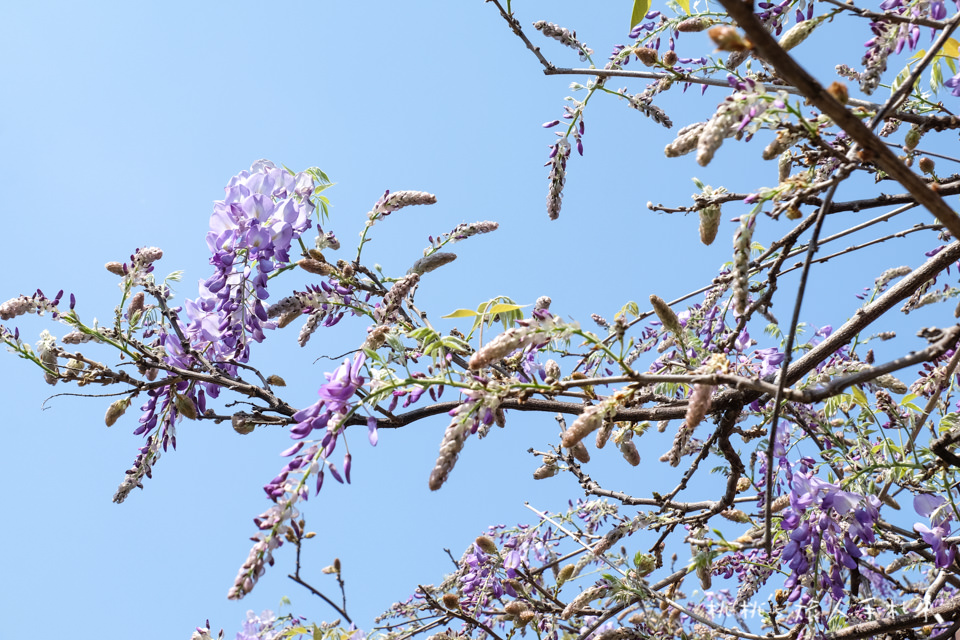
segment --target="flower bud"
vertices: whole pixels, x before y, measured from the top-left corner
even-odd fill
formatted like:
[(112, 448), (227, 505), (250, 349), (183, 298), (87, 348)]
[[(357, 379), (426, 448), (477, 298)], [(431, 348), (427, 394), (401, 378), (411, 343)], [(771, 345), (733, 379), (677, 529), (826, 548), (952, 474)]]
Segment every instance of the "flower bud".
[(634, 53), (639, 61), (646, 66), (653, 66), (657, 60), (657, 51), (654, 49), (646, 47), (639, 47), (634, 50)]
[(540, 480), (555, 476), (559, 470), (556, 464), (544, 464), (536, 469), (533, 474), (533, 478), (536, 480)]
[(459, 609), (459, 599), (456, 594), (452, 593), (445, 593), (442, 599), (444, 606), (450, 609)]
[(656, 314), (665, 328), (676, 335), (680, 334), (682, 330), (678, 316), (663, 299), (655, 295), (650, 295), (650, 301)]
[(533, 610), (526, 609), (520, 613), (518, 617), (518, 621), (522, 627), (532, 622), (536, 618), (536, 614)]
[(379, 325), (369, 330), (367, 337), (362, 346), (363, 349), (375, 350), (379, 349), (385, 342), (388, 334), (390, 330), (390, 326), (386, 325)]
[(720, 51), (735, 52), (740, 52), (747, 51), (752, 48), (752, 43), (748, 40), (742, 37), (734, 27), (727, 25), (718, 25), (709, 29), (708, 35)]
[(523, 602), (518, 600), (514, 600), (506, 604), (504, 608), (504, 612), (508, 615), (513, 616), (518, 616), (524, 611), (528, 609), (527, 605)]
[(546, 376), (559, 380), (562, 373), (559, 365), (554, 359), (549, 359), (544, 365)]
[(577, 442), (574, 446), (570, 448), (570, 452), (579, 462), (584, 463), (588, 463), (590, 460), (590, 455), (584, 444), (581, 442)]
[(904, 149), (911, 151), (917, 147), (922, 136), (921, 130), (917, 127), (912, 127), (906, 134), (904, 142)]
[(620, 451), (624, 458), (630, 465), (635, 467), (639, 465), (641, 461), (641, 458), (635, 444), (632, 440), (625, 440), (620, 445)]
[(408, 274), (413, 273), (420, 275), (433, 271), (457, 259), (457, 254), (440, 252), (436, 252), (427, 257), (421, 258), (415, 262), (408, 272)]
[(706, 591), (711, 588), (712, 582), (711, 568), (703, 564), (697, 564), (695, 571), (698, 578), (699, 578), (702, 589)]
[(721, 210), (719, 205), (714, 204), (698, 210), (699, 220), (700, 221), (699, 228), (701, 242), (705, 245), (709, 246), (715, 240), (719, 226), (721, 214)]
[(549, 308), (552, 303), (552, 299), (548, 296), (539, 296), (535, 302), (534, 309), (535, 311), (542, 310), (549, 310)]
[(174, 403), (179, 413), (190, 420), (196, 420), (198, 416), (196, 407), (191, 399), (187, 396), (179, 394), (174, 394)]
[(741, 510), (737, 509), (728, 509), (721, 512), (720, 515), (728, 520), (739, 523), (746, 523), (750, 521), (749, 516)]
[(788, 150), (781, 153), (778, 157), (778, 180), (781, 184), (786, 181), (790, 174), (793, 162), (793, 154)]
[(493, 555), (497, 553), (498, 551), (496, 544), (489, 536), (480, 536), (476, 538), (475, 543), (478, 548), (485, 553)]
[(135, 259), (142, 264), (149, 264), (163, 258), (163, 251), (157, 247), (146, 247), (138, 250), (136, 253)]
[(250, 414), (241, 411), (232, 415), (231, 422), (234, 430), (241, 435), (246, 435), (252, 432), (255, 428), (255, 423), (249, 420)]
[(287, 326), (301, 315), (301, 310), (297, 310), (290, 312), (283, 315), (279, 318), (277, 326), (282, 329)]
[(268, 376), (266, 380), (269, 385), (283, 387), (287, 386), (285, 380), (281, 377), (275, 374)]
[(111, 427), (125, 412), (129, 406), (131, 401), (130, 398), (123, 398), (112, 403), (108, 408), (105, 417), (105, 423), (107, 427)]
[(328, 263), (308, 258), (303, 258), (296, 263), (303, 269), (311, 273), (323, 276), (327, 276), (336, 273), (336, 269)]
[(615, 423), (610, 420), (604, 420), (602, 424), (597, 431), (596, 440), (596, 447), (601, 450), (607, 442), (613, 430)]
[(678, 56), (675, 51), (671, 50), (667, 50), (663, 55), (661, 61), (664, 66), (671, 68), (676, 65), (678, 60)]
[(737, 482), (736, 489), (737, 493), (741, 493), (749, 489), (751, 485), (750, 479), (742, 475)]
[(928, 174), (933, 174), (935, 165), (934, 161), (930, 158), (925, 156), (920, 158), (918, 163), (918, 167), (923, 173)]
[(110, 272), (121, 277), (125, 275), (125, 272), (122, 263), (114, 261), (112, 261), (105, 264), (105, 268)]
[(785, 33), (781, 37), (778, 43), (781, 48), (787, 51), (797, 46), (803, 42), (821, 22), (818, 18), (797, 23)]
[(142, 292), (137, 292), (132, 298), (128, 306), (126, 313), (128, 319), (133, 319), (134, 315), (144, 309), (145, 294)]
[(789, 505), (790, 495), (785, 495), (777, 498), (772, 502), (771, 507), (771, 512), (777, 513), (785, 508)]
[(682, 21), (676, 26), (676, 30), (680, 32), (700, 32), (705, 30), (713, 24), (713, 21), (707, 18), (701, 17), (691, 17)]
[(846, 84), (835, 81), (828, 87), (827, 92), (839, 102), (845, 105), (849, 100), (849, 94)]
[(565, 582), (573, 577), (576, 568), (574, 564), (567, 564), (559, 570), (557, 577), (557, 582), (558, 586)]

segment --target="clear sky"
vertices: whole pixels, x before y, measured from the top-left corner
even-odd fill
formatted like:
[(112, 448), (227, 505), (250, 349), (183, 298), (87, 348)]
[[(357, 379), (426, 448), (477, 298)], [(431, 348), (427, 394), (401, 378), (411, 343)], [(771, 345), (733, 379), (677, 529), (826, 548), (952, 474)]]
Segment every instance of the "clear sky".
[[(547, 149), (555, 137), (539, 125), (560, 117), (571, 77), (547, 77), (489, 3), (469, 1), (75, 3), (38, 0), (7, 5), (0, 29), (4, 99), (0, 109), (0, 171), (5, 177), (0, 301), (36, 290), (75, 293), (81, 317), (109, 322), (120, 293), (104, 262), (125, 259), (139, 246), (159, 246), (165, 251), (156, 273), (185, 270), (177, 294), (189, 298), (209, 272), (204, 238), (212, 205), (231, 176), (263, 157), (297, 170), (318, 165), (335, 181), (331, 229), (352, 250), (366, 213), (384, 190), (417, 189), (436, 193), (438, 205), (405, 210), (381, 223), (365, 253), (392, 274), (403, 274), (434, 236), (465, 222), (496, 219), (500, 231), (457, 245), (458, 261), (425, 279), (417, 299), (433, 318), (504, 293), (523, 305), (549, 294), (553, 312), (588, 323), (591, 311), (611, 318), (624, 302), (657, 294), (669, 300), (708, 282), (731, 256), (728, 241), (699, 246), (696, 218), (651, 214), (645, 203), (688, 204), (692, 177), (743, 192), (757, 185), (756, 175), (741, 173), (732, 143), (708, 170), (695, 167), (692, 157), (666, 162), (661, 149), (676, 133), (658, 127), (614, 99), (600, 100), (588, 115), (584, 158), (572, 157), (561, 219), (550, 224), (545, 213)], [(139, 448), (135, 407), (110, 430), (102, 422), (109, 400), (48, 396), (78, 389), (47, 386), (29, 363), (0, 357), (0, 479), (5, 484), (1, 598), (7, 613), (0, 637), (184, 639), (206, 619), (232, 637), (247, 610), (277, 609), (282, 595), (293, 598), (293, 611), (321, 621), (334, 613), (285, 577), (294, 564), (288, 547), (252, 594), (239, 603), (225, 597), (255, 532), (251, 519), (269, 506), (260, 488), (283, 466), (276, 454), (290, 443), (286, 433), (262, 428), (243, 437), (226, 425), (182, 424), (177, 451), (164, 456), (145, 488), (117, 506), (110, 499)], [(443, 418), (382, 435), (376, 450), (355, 436), (353, 486), (328, 485), (303, 511), (318, 536), (304, 551), (304, 577), (332, 596), (335, 584), (319, 571), (337, 556), (343, 561), (350, 613), (362, 627), (421, 583), (437, 582), (450, 567), (444, 548), (458, 555), (488, 525), (532, 520), (522, 501), (556, 511), (581, 494), (569, 479), (534, 484), (530, 474), (538, 464), (523, 451), (556, 439), (553, 419), (520, 418), (485, 441), (470, 441), (447, 487), (431, 494), (426, 482), (444, 427)], [(254, 351), (253, 363), (288, 380), (288, 401), (306, 407), (333, 362), (316, 358), (353, 350), (364, 327), (354, 324), (316, 335), (305, 350), (295, 347), (296, 330), (278, 333)], [(574, 28), (603, 62), (612, 44), (626, 41), (629, 2), (588, 9), (582, 2), (515, 2), (522, 24), (544, 19)], [(690, 94), (664, 101), (678, 126), (707, 117), (724, 93)], [(835, 291), (844, 301), (809, 307), (827, 322), (836, 306), (852, 306), (855, 289)], [(546, 54), (563, 66), (581, 64), (557, 43), (539, 38)], [(30, 342), (45, 327), (62, 336), (64, 328), (29, 318), (17, 323)], [(626, 474), (613, 451), (609, 472), (601, 455), (596, 473)], [(692, 56), (707, 52), (704, 34), (689, 34)], [(642, 467), (625, 481), (640, 490), (648, 480)], [(84, 353), (113, 364), (114, 354), (90, 346)], [(923, 257), (914, 250), (898, 263), (916, 264)], [(726, 221), (720, 237), (728, 238), (736, 225)], [(663, 449), (641, 453), (652, 462)]]

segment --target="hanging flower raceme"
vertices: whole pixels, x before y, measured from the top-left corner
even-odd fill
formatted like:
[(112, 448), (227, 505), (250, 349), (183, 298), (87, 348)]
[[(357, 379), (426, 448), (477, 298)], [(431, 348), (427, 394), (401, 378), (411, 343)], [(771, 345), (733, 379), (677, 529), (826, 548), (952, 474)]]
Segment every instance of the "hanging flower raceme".
[(785, 589), (791, 590), (788, 600), (793, 601), (800, 597), (803, 585), (801, 579), (810, 572), (815, 576), (821, 559), (828, 563), (830, 571), (820, 570), (820, 586), (829, 592), (836, 601), (842, 600), (846, 591), (842, 569), (858, 569), (857, 559), (864, 557), (856, 541), (868, 544), (876, 542), (872, 527), (879, 517), (880, 502), (876, 496), (865, 496), (859, 493), (841, 489), (839, 485), (819, 479), (808, 466), (808, 460), (804, 460), (793, 473), (790, 484), (790, 505), (785, 511), (780, 527), (789, 532), (790, 542), (785, 546), (782, 557), (792, 570), (784, 585)]
[[(312, 224), (310, 217), (315, 207), (310, 198), (315, 186), (313, 177), (308, 172), (296, 175), (265, 160), (259, 160), (250, 169), (233, 177), (227, 185), (224, 200), (215, 202), (207, 238), (215, 273), (200, 284), (200, 296), (183, 304), (188, 320), (182, 330), (194, 349), (231, 374), (236, 372), (235, 362), (245, 362), (249, 357), (249, 341), (263, 341), (263, 329), (272, 328), (264, 302), (269, 296), (267, 289), (269, 276), (276, 269), (290, 263), (290, 247)], [(208, 392), (215, 396), (216, 391), (208, 386)]]
[(327, 427), (332, 418), (341, 418), (349, 414), (354, 405), (350, 401), (356, 392), (365, 382), (365, 378), (360, 375), (360, 370), (365, 361), (365, 353), (359, 352), (352, 363), (347, 359), (332, 373), (326, 373), (327, 383), (318, 390), (319, 400), (312, 405), (295, 413), (293, 418), (297, 423), (291, 430), (291, 437), (295, 439), (305, 438), (314, 430)]

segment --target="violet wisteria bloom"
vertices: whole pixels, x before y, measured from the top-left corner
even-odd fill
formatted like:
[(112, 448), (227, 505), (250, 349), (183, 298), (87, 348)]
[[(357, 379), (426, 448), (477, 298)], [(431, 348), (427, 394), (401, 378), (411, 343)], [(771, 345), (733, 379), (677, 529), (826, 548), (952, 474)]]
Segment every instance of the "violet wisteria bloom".
[[(347, 358), (335, 372), (325, 374), (328, 382), (318, 390), (319, 400), (312, 405), (295, 413), (293, 418), (297, 423), (291, 430), (291, 437), (295, 439), (305, 438), (314, 430), (336, 425), (353, 410), (354, 406), (350, 401), (358, 389), (364, 385), (366, 379), (359, 374), (366, 357), (363, 352), (359, 352), (352, 363)], [(329, 426), (332, 418), (334, 424)]]
[[(211, 333), (208, 327), (214, 321), (205, 315), (214, 312), (219, 316), (219, 340), (203, 345), (212, 351), (211, 358), (220, 361), (246, 361), (249, 340), (263, 341), (263, 328), (271, 328), (263, 301), (269, 297), (267, 287), (269, 275), (276, 269), (289, 263), (290, 245), (312, 226), (310, 217), (315, 208), (310, 198), (314, 186), (312, 177), (304, 173), (295, 176), (265, 159), (231, 179), (227, 186), (225, 199), (214, 204), (207, 241), (215, 273), (201, 284), (201, 296), (194, 304), (189, 331), (202, 339)], [(208, 326), (206, 336), (202, 326), (205, 321)]]
[[(873, 526), (879, 517), (880, 502), (875, 495), (866, 496), (842, 489), (836, 484), (825, 481), (816, 476), (805, 458), (792, 473), (790, 484), (790, 506), (785, 510), (781, 526), (789, 535), (789, 542), (783, 550), (782, 558), (789, 566), (791, 574), (784, 583), (785, 589), (790, 590), (790, 601), (799, 598), (802, 588), (802, 578), (812, 572), (815, 576), (819, 570), (819, 585), (837, 601), (843, 600), (846, 590), (842, 569), (857, 569), (857, 559), (864, 556), (856, 541), (871, 544), (875, 542)], [(826, 563), (827, 567), (820, 568), (820, 563)]]
[(914, 524), (914, 529), (931, 548), (935, 555), (936, 567), (945, 568), (952, 564), (956, 554), (956, 546), (945, 542), (945, 538), (950, 535), (952, 516), (948, 502), (943, 496), (930, 494), (919, 494), (914, 499), (914, 509), (921, 516), (929, 518), (930, 526), (918, 522)]
[[(190, 369), (197, 364), (194, 352), (230, 375), (237, 374), (236, 364), (249, 360), (249, 344), (264, 340), (264, 329), (272, 328), (264, 302), (269, 296), (267, 289), (270, 274), (289, 263), (290, 245), (312, 226), (310, 217), (315, 208), (310, 198), (314, 188), (313, 178), (305, 172), (296, 176), (264, 159), (253, 164), (250, 171), (242, 171), (229, 181), (224, 200), (215, 202), (206, 239), (215, 273), (199, 285), (199, 298), (185, 301), (180, 327), (188, 344), (182, 344), (178, 335), (168, 332), (159, 339), (166, 352), (167, 365)], [(149, 265), (155, 251), (143, 249), (134, 257), (133, 264), (140, 262)], [(204, 383), (205, 391), (212, 397), (218, 396), (219, 388), (215, 383)]]
[(960, 74), (958, 74), (943, 82), (945, 86), (951, 89), (951, 95), (956, 97), (960, 97)]

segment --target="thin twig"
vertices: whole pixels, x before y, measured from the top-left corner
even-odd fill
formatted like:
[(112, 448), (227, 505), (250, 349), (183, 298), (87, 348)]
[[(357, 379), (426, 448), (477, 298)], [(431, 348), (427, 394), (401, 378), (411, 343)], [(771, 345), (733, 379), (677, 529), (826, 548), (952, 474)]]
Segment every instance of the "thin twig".
[(816, 219), (801, 273), (788, 336), (784, 351), (784, 359), (781, 367), (771, 420), (770, 432), (766, 456), (764, 519), (764, 548), (768, 558), (772, 556), (772, 515), (771, 511), (773, 498), (773, 461), (780, 410), (786, 386), (786, 373), (792, 359), (793, 344), (795, 339), (801, 307), (811, 264), (818, 245), (819, 235), (827, 209), (840, 182), (834, 182), (827, 194)]

